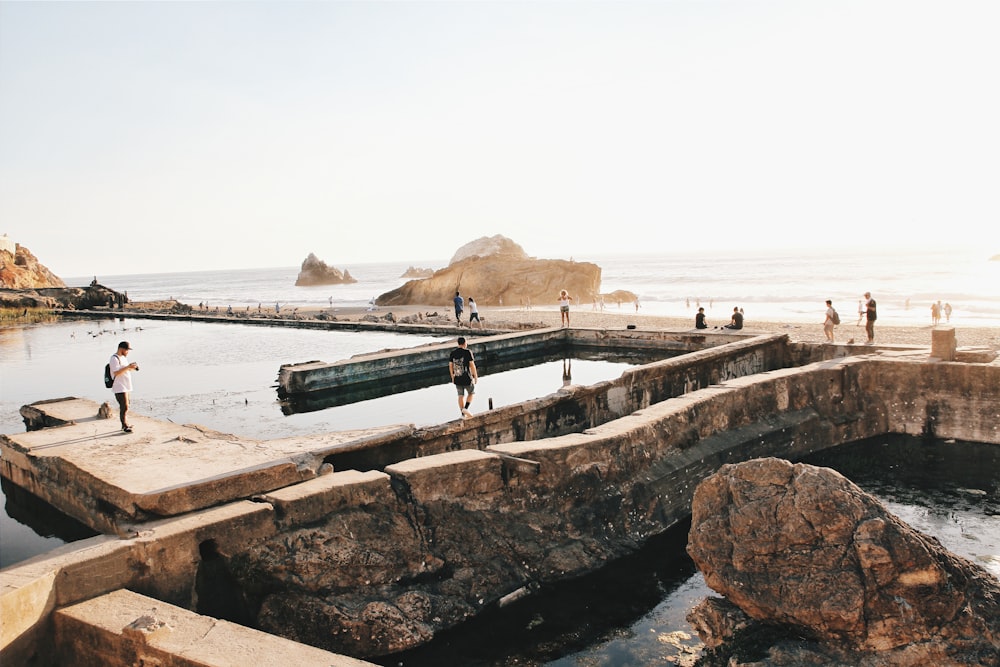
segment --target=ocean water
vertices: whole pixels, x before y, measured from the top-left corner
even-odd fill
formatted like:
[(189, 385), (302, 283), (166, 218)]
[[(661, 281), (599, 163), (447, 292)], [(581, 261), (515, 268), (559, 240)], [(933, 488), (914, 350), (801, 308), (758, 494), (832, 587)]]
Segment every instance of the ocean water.
[[(826, 299), (831, 299), (846, 323), (855, 318), (861, 294), (869, 290), (877, 301), (880, 325), (930, 324), (930, 305), (938, 299), (953, 306), (951, 322), (957, 326), (1000, 326), (1000, 261), (989, 260), (999, 249), (984, 249), (835, 253), (821, 251), (715, 255), (657, 254), (566, 258), (595, 263), (603, 269), (601, 291), (628, 290), (639, 295), (639, 314), (693, 318), (699, 304), (707, 309), (709, 324), (727, 322), (734, 306), (744, 308), (749, 326), (754, 319), (794, 323), (822, 322)], [(340, 269), (346, 268), (360, 282), (350, 285), (295, 287), (299, 267), (127, 275), (96, 276), (103, 285), (126, 292), (134, 302), (174, 298), (191, 306), (206, 303), (211, 307), (242, 309), (281, 304), (283, 309), (362, 307), (372, 299), (405, 283), (401, 276), (410, 265), (438, 269), (448, 264), (443, 260), (436, 262), (395, 262), (353, 265), (330, 262)], [(69, 285), (87, 285), (94, 276), (63, 278)], [(634, 304), (605, 303), (605, 308), (635, 311)], [(594, 309), (594, 303), (575, 303), (574, 309)], [(439, 304), (441, 309), (450, 313), (451, 302)], [(555, 308), (554, 303), (535, 307)]]

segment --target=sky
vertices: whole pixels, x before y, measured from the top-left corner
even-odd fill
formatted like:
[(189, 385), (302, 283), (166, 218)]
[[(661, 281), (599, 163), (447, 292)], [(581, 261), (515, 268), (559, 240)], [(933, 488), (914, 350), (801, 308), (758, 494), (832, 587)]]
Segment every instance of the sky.
[(895, 252), (930, 244), (1000, 251), (1000, 1), (776, 0), (325, 2), (2, 2), (0, 6), (0, 233), (27, 247), (58, 276), (297, 266), (310, 253), (340, 269), (367, 262), (446, 262), (465, 242), (502, 233), (535, 257), (584, 259), (614, 253), (762, 253), (771, 249), (883, 247)]

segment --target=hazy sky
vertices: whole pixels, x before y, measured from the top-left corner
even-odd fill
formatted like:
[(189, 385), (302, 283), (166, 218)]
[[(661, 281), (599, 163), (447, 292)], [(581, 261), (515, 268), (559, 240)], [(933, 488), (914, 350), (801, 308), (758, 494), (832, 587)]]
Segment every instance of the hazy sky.
[(722, 252), (779, 247), (904, 247), (911, 244), (960, 244), (1000, 253), (1000, 2), (846, 0), (624, 2), (0, 2), (0, 231), (26, 246), (59, 276), (298, 265), (310, 251), (336, 267), (381, 260), (446, 260), (463, 244), (482, 235), (504, 234), (538, 257), (577, 257), (616, 252)]

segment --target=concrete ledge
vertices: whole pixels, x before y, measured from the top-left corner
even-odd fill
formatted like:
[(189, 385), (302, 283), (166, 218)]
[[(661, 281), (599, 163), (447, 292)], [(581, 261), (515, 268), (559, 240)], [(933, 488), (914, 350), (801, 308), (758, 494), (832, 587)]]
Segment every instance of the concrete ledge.
[(378, 471), (359, 472), (354, 470), (348, 470), (327, 475), (262, 495), (263, 499), (273, 504), (283, 524), (295, 525), (313, 522), (335, 511), (348, 507), (363, 507), (374, 503), (388, 505), (395, 502), (395, 496), (391, 488), (389, 475)]
[(504, 488), (502, 458), (496, 454), (473, 450), (460, 450), (452, 452), (408, 460), (386, 467), (385, 471), (397, 482), (402, 482), (415, 502), (426, 503), (447, 498), (458, 499), (499, 492)]
[(261, 441), (190, 425), (178, 425), (137, 415), (133, 416), (134, 433), (121, 433), (116, 420), (74, 421), (66, 418), (97, 413), (97, 403), (71, 398), (60, 401), (36, 403), (26, 408), (62, 422), (62, 426), (15, 434), (0, 434), (0, 463), (4, 477), (94, 529), (103, 532), (119, 532), (124, 524), (181, 514), (264, 493), (315, 477), (325, 457), (335, 452), (376, 447), (388, 441), (396, 441), (412, 433), (412, 427), (395, 425), (322, 434), (317, 436)]
[(130, 667), (134, 665), (158, 665), (162, 667), (241, 667), (260, 666), (373, 667), (371, 663), (332, 653), (228, 622), (204, 616), (125, 590), (119, 590), (57, 611), (54, 616), (56, 658), (59, 664), (70, 664), (80, 667)]

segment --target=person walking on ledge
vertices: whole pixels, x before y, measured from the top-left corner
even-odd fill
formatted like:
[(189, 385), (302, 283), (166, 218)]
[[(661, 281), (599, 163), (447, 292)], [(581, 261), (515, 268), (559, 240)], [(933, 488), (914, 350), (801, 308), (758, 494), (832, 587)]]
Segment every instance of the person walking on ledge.
[(474, 397), (475, 385), (478, 380), (478, 373), (472, 351), (468, 349), (466, 338), (458, 337), (457, 346), (451, 353), (449, 359), (449, 370), (452, 381), (456, 387), (459, 408), (463, 418), (467, 418), (472, 416), (469, 408)]
[(126, 418), (130, 404), (130, 396), (132, 388), (131, 370), (139, 371), (139, 365), (134, 362), (126, 364), (128, 354), (132, 349), (128, 341), (123, 341), (119, 343), (117, 352), (112, 356), (109, 362), (111, 375), (114, 379), (112, 388), (119, 406), (120, 421), (123, 433), (131, 433), (133, 429)]

